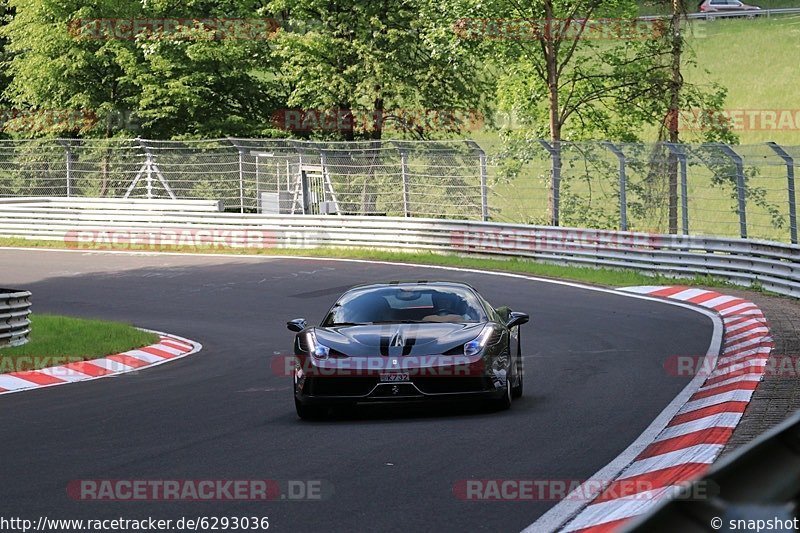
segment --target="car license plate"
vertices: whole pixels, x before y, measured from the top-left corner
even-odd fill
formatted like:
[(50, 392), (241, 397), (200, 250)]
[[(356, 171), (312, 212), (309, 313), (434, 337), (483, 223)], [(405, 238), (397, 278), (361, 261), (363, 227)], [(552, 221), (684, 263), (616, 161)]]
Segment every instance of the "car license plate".
[(410, 381), (409, 373), (381, 373), (380, 378), (381, 382), (406, 382)]

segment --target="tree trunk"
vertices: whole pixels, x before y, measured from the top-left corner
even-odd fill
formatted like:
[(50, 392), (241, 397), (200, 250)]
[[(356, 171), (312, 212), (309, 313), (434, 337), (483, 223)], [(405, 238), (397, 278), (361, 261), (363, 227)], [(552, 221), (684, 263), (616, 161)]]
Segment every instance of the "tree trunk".
[[(680, 95), (683, 84), (681, 69), (681, 62), (683, 42), (681, 31), (681, 18), (683, 7), (680, 0), (673, 0), (672, 7), (672, 14), (670, 27), (671, 31), (671, 54), (672, 62), (671, 67), (670, 100), (667, 118), (668, 136), (670, 144), (680, 142), (679, 133)], [(668, 214), (669, 234), (676, 234), (678, 230), (678, 167), (676, 157), (670, 153), (668, 169), (668, 191), (669, 201)]]
[(353, 115), (351, 106), (348, 102), (344, 104), (340, 104), (335, 111), (335, 118), (338, 122), (337, 126), (339, 127), (341, 137), (346, 141), (354, 141), (354, 125), (355, 118)]
[(380, 97), (376, 97), (374, 101), (373, 119), (373, 124), (369, 136), (372, 141), (370, 144), (371, 152), (369, 169), (365, 179), (362, 200), (362, 214), (375, 214), (377, 210), (376, 204), (377, 200), (377, 188), (374, 183), (375, 176), (375, 168), (380, 162), (380, 150), (383, 126), (384, 100)]
[(562, 125), (559, 104), (559, 84), (558, 61), (556, 50), (552, 36), (554, 30), (551, 25), (559, 23), (553, 17), (552, 1), (547, 0), (544, 5), (546, 14), (545, 57), (548, 92), (550, 141), (556, 153), (551, 154), (551, 178), (548, 193), (548, 218), (552, 225), (559, 225), (558, 214), (556, 206), (557, 202), (556, 194), (558, 194), (556, 186), (557, 182), (560, 178), (560, 152), (561, 130)]

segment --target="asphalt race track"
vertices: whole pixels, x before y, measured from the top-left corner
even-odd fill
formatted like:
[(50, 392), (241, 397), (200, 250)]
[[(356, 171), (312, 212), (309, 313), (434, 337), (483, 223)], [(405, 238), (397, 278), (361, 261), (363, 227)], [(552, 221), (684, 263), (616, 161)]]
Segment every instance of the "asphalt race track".
[[(5, 515), (27, 518), (170, 518), (210, 516), (269, 516), (270, 531), (447, 530), (520, 531), (557, 502), (475, 502), (458, 500), (452, 492), (455, 481), (469, 479), (587, 479), (631, 443), (689, 381), (667, 375), (662, 366), (668, 355), (706, 354), (714, 327), (708, 317), (687, 309), (618, 295), (543, 282), (428, 268), (333, 261), (269, 258), (166, 256), (0, 250), (0, 286), (32, 290), (35, 311), (126, 321), (193, 339), (205, 345), (199, 354), (155, 368), (118, 377), (0, 396), (0, 499)], [(354, 284), (392, 279), (451, 279), (471, 282), (491, 303), (531, 313), (532, 320), (522, 331), (526, 371), (525, 396), (507, 412), (496, 413), (479, 407), (361, 409), (318, 422), (301, 422), (295, 415), (289, 378), (275, 374), (270, 365), (274, 352), (289, 353), (293, 334), (285, 329), (285, 320), (301, 316), (317, 323), (337, 295)], [(335, 492), (324, 501), (220, 502), (81, 502), (67, 497), (67, 483), (78, 479), (237, 479), (324, 480)]]

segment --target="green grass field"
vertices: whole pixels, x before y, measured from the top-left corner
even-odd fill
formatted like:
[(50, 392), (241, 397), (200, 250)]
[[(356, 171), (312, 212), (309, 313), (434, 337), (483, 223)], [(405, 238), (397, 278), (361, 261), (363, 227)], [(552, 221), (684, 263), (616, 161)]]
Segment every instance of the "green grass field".
[(97, 358), (153, 344), (158, 341), (158, 335), (140, 330), (126, 324), (100, 320), (92, 320), (45, 314), (32, 314), (30, 341), (22, 346), (0, 348), (0, 373), (25, 370), (30, 370), (77, 361)]
[[(771, 18), (694, 21), (688, 43), (696, 53), (698, 69), (686, 69), (685, 74), (688, 81), (700, 84), (715, 81), (728, 89), (728, 96), (725, 107), (730, 110), (790, 110), (796, 118), (800, 113), (800, 69), (797, 62), (800, 57), (800, 15), (787, 15)], [(766, 123), (766, 129), (756, 130), (748, 129), (736, 130), (742, 144), (749, 144), (774, 141), (780, 144), (800, 146), (800, 125), (796, 121), (788, 128), (771, 128)]]

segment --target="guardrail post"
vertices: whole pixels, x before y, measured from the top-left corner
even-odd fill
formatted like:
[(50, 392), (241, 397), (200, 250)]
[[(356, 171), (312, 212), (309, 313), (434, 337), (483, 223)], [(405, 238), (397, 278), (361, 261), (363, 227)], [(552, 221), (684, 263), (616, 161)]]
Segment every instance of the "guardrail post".
[(561, 148), (559, 140), (552, 144), (540, 139), (539, 143), (547, 150), (550, 155), (551, 161), (552, 197), (551, 212), (551, 226), (559, 226), (560, 183), (561, 177)]
[(671, 152), (678, 158), (680, 169), (681, 205), (682, 223), (682, 233), (689, 236), (688, 196), (688, 181), (687, 156), (681, 145), (670, 143), (665, 143)]
[(720, 147), (731, 159), (734, 163), (736, 171), (737, 187), (738, 209), (740, 232), (740, 238), (747, 238), (746, 203), (746, 188), (742, 157), (733, 150), (730, 146), (718, 143), (716, 146)]
[(407, 151), (401, 148), (399, 151), (401, 160), (401, 169), (402, 191), (403, 212), (405, 217), (410, 217), (409, 194), (408, 171)]
[(790, 231), (791, 241), (794, 244), (798, 244), (795, 191), (794, 172), (794, 160), (785, 150), (774, 142), (767, 142), (767, 145), (771, 148), (783, 159), (786, 164), (787, 170), (787, 177), (789, 212)]
[(623, 152), (615, 145), (612, 142), (606, 141), (601, 143), (606, 147), (618, 158), (619, 164), (619, 198), (620, 220), (620, 231), (627, 231), (628, 227), (627, 220), (627, 208), (626, 187), (627, 183), (626, 172), (626, 158)]

